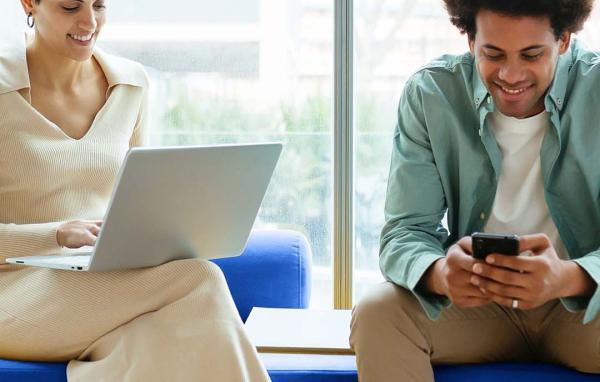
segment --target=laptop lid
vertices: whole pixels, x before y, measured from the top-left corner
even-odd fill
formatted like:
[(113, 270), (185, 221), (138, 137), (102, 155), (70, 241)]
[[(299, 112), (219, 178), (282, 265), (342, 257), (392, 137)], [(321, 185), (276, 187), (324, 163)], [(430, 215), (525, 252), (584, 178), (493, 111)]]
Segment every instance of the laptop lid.
[(90, 272), (153, 266), (173, 260), (195, 257), (208, 259), (240, 255), (243, 250), (282, 148), (280, 143), (208, 146), (134, 148), (129, 152), (121, 169), (89, 268)]

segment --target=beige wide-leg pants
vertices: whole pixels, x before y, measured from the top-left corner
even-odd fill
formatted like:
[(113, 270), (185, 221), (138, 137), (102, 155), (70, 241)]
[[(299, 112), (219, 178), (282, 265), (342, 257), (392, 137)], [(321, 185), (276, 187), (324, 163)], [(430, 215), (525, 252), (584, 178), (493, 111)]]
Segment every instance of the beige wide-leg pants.
[(254, 348), (247, 337), (222, 273), (218, 266), (206, 261), (182, 260), (151, 268), (113, 272), (84, 273), (36, 268), (24, 268), (0, 272), (0, 358), (42, 361), (71, 361), (68, 366), (68, 381), (149, 381), (260, 382), (269, 380)]
[(384, 381), (423, 382), (434, 381), (431, 364), (455, 364), (512, 361), (538, 361), (561, 364), (585, 372), (600, 373), (600, 318), (586, 325), (582, 325), (583, 313), (569, 313), (559, 301), (553, 301), (533, 310), (509, 309), (493, 304), (478, 308), (464, 309), (453, 306), (444, 310), (439, 320), (431, 321), (411, 292), (388, 282), (380, 285), (355, 306), (352, 317), (350, 343), (356, 354), (360, 382), (377, 382)]

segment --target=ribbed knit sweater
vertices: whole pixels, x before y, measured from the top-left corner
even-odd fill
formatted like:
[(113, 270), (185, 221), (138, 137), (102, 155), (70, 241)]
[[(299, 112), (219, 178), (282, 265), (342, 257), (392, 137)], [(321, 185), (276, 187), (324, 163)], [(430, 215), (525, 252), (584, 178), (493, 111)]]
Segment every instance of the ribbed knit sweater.
[(75, 219), (102, 219), (104, 215), (116, 176), (129, 147), (142, 144), (145, 121), (147, 77), (141, 65), (128, 60), (112, 56), (96, 49), (94, 55), (103, 70), (109, 85), (106, 102), (97, 115), (86, 135), (78, 140), (70, 137), (31, 106), (29, 77), (24, 44), (0, 50), (0, 269), (11, 268), (3, 261), (6, 257), (49, 254), (59, 251), (56, 236), (56, 228), (63, 222)]

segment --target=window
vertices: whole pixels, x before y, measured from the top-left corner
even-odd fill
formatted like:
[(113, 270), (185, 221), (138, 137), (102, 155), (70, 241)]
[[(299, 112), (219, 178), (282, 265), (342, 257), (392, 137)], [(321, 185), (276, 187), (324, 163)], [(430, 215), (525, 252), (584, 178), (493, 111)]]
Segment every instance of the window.
[[(125, 1), (107, 1), (107, 22), (98, 43), (101, 48), (144, 64), (151, 78), (152, 84), (149, 109), (152, 116), (150, 143), (156, 145), (210, 144), (267, 141), (282, 141), (284, 148), (254, 228), (287, 228), (303, 232), (309, 240), (313, 253), (313, 306), (332, 306), (332, 166), (333, 42), (333, 0), (199, 0), (188, 3), (184, 8), (170, 6), (162, 0), (129, 0)], [(0, 31), (3, 42), (20, 39), (26, 27), (24, 14), (18, 0), (8, 3), (8, 13), (0, 15)]]
[(203, 0), (188, 4), (183, 15), (180, 8), (170, 8), (161, 0), (133, 0), (109, 3), (109, 21), (98, 44), (110, 51), (143, 63), (148, 69), (153, 84), (150, 105), (152, 116), (151, 145), (180, 145), (280, 141), (284, 143), (284, 148), (254, 228), (288, 228), (303, 232), (311, 243), (313, 254), (313, 291), (312, 306), (332, 306), (332, 134), (333, 72), (333, 2), (329, 0), (230, 0), (219, 2)]
[[(378, 267), (379, 234), (382, 224), (392, 136), (396, 119), (397, 104), (405, 81), (419, 67), (435, 57), (445, 53), (459, 54), (467, 50), (466, 39), (450, 24), (441, 0), (225, 0), (219, 2), (204, 0), (189, 2), (184, 9), (170, 6), (162, 0), (107, 1), (108, 21), (98, 44), (107, 50), (143, 63), (152, 79), (151, 104), (151, 145), (208, 144), (281, 140), (285, 146), (257, 220), (256, 228), (288, 228), (303, 232), (309, 239), (313, 252), (313, 275), (312, 306), (325, 308), (333, 305), (334, 201), (334, 145), (340, 144), (334, 137), (334, 100), (335, 4), (351, 4), (353, 12), (353, 87), (354, 123), (349, 132), (352, 136), (353, 175), (353, 209), (352, 250), (345, 255), (353, 254), (353, 296), (355, 302), (373, 284), (383, 280)], [(0, 18), (0, 45), (19, 40), (26, 29), (25, 16), (17, 0), (4, 5)], [(600, 49), (600, 8), (596, 8), (580, 37), (592, 48)]]
[(383, 281), (378, 262), (379, 236), (384, 220), (384, 207), (393, 133), (397, 117), (397, 106), (404, 83), (418, 68), (437, 56), (447, 53), (459, 54), (465, 52), (466, 40), (451, 24), (439, 0), (419, 1), (399, 0), (355, 0), (355, 120), (354, 125), (355, 147), (355, 190), (354, 301), (358, 300), (370, 286)]

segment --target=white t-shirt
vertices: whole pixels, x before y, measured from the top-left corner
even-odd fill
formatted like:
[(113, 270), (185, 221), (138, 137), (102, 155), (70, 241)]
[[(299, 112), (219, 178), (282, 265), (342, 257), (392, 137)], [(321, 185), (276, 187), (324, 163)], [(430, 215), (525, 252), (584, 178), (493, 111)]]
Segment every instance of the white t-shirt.
[(488, 123), (498, 143), (502, 156), (502, 168), (491, 214), (484, 228), (485, 233), (513, 233), (519, 235), (538, 233), (544, 233), (549, 236), (559, 256), (564, 259), (568, 259), (568, 255), (557, 229), (550, 215), (544, 194), (543, 181), (541, 173), (540, 151), (544, 135), (550, 125), (549, 116), (547, 112), (523, 119), (508, 117), (497, 111), (488, 115)]

